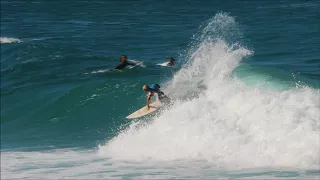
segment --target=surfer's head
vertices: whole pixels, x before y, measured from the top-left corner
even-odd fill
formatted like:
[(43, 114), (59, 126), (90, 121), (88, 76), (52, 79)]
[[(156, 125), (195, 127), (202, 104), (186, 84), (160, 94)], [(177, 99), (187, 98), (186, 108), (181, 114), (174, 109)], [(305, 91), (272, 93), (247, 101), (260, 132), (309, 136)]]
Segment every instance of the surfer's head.
[(122, 55), (120, 58), (120, 62), (124, 62), (127, 61), (127, 56), (126, 55)]
[(142, 87), (143, 91), (147, 92), (149, 90), (149, 86), (147, 85), (145, 85)]

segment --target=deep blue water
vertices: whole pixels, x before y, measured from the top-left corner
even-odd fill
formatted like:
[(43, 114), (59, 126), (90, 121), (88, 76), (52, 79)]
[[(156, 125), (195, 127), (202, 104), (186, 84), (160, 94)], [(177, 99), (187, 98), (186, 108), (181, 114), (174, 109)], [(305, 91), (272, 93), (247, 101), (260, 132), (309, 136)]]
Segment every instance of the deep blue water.
[[(14, 1), (1, 1), (1, 174), (3, 178), (197, 178), (319, 178), (320, 119), (320, 37), (319, 32), (320, 18), (320, 3), (316, 1), (167, 1)], [(159, 83), (174, 102), (171, 108), (134, 121), (126, 120), (126, 116), (145, 105), (145, 96), (141, 88), (143, 84)], [(118, 71), (114, 69), (123, 53), (131, 59), (142, 61), (145, 66)], [(168, 68), (155, 65), (167, 60), (171, 56), (176, 58), (176, 67)]]

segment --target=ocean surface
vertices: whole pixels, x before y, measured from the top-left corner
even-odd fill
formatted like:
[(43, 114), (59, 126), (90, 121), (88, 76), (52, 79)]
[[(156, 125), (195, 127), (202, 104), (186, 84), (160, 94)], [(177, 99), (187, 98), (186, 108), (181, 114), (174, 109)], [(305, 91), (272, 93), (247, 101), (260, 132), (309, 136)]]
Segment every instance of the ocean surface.
[[(195, 1), (99, 0), (41, 1), (1, 0), (1, 179), (197, 179), (320, 179), (320, 2), (315, 0), (302, 1), (298, 0), (270, 1), (265, 0)], [(142, 91), (143, 84), (159, 83), (162, 90), (174, 101), (171, 105), (140, 119), (129, 120), (125, 117), (145, 105), (146, 94)], [(129, 59), (143, 61), (143, 66), (118, 71), (114, 69), (123, 53)], [(172, 68), (157, 66), (171, 56), (176, 59), (176, 66)]]

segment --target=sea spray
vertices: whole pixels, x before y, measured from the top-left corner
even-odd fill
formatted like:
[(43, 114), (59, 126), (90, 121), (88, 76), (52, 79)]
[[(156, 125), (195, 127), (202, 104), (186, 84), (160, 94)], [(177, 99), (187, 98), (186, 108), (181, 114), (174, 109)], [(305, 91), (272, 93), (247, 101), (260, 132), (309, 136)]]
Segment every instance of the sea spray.
[[(173, 161), (177, 160), (188, 161), (195, 161), (202, 160), (214, 163), (218, 166), (250, 168), (255, 167), (319, 167), (319, 151), (320, 147), (319, 140), (320, 127), (319, 122), (319, 91), (308, 87), (291, 89), (282, 91), (247, 86), (236, 78), (231, 76), (232, 72), (246, 56), (252, 55), (252, 51), (243, 47), (238, 43), (229, 44), (223, 37), (228, 33), (217, 34), (205, 32), (205, 35), (199, 38), (203, 41), (190, 49), (188, 62), (180, 71), (176, 73), (173, 79), (167, 83), (167, 90), (176, 96), (176, 102), (170, 109), (155, 117), (152, 122), (141, 127), (133, 126), (125, 130), (104, 145), (100, 146), (99, 150), (100, 154), (117, 159), (136, 161)], [(213, 26), (207, 29), (213, 29), (217, 26), (222, 27), (223, 19), (218, 22), (216, 18), (231, 16), (218, 14), (208, 26)], [(228, 31), (228, 28), (218, 32)], [(230, 25), (224, 27), (234, 27)]]

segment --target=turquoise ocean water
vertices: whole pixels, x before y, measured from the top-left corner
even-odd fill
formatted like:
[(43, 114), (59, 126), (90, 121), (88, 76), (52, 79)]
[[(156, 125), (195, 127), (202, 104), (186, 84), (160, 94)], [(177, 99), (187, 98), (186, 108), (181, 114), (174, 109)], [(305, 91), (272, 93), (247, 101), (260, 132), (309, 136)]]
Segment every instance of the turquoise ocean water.
[[(145, 1), (87, 0), (71, 1), (34, 1), (2, 0), (1, 5), (1, 179), (19, 178), (24, 179), (169, 179), (173, 178), (188, 179), (320, 179), (320, 56), (320, 3), (316, 1), (235, 1)], [(145, 94), (141, 91), (142, 84), (158, 83), (173, 100), (173, 105), (154, 114), (131, 121), (124, 117), (145, 105)], [(123, 53), (130, 59), (143, 61), (144, 66), (119, 71), (113, 70)], [(155, 65), (164, 61), (171, 56), (177, 59), (177, 67), (167, 68)]]

